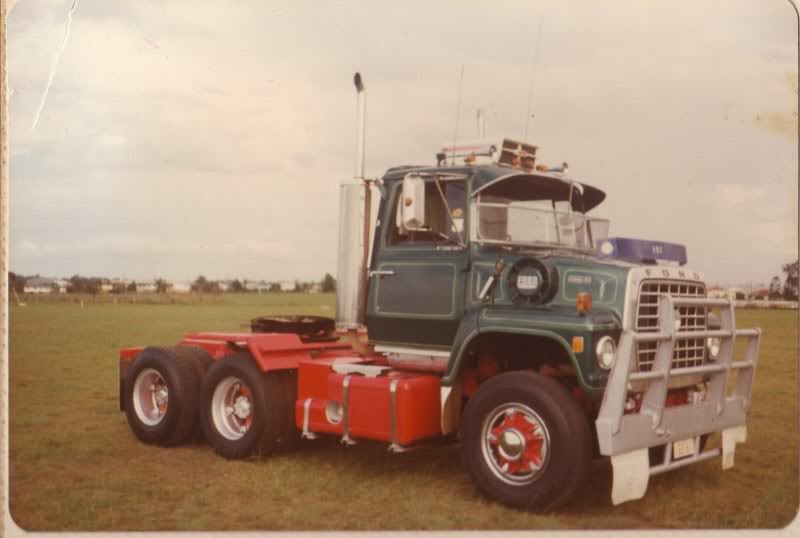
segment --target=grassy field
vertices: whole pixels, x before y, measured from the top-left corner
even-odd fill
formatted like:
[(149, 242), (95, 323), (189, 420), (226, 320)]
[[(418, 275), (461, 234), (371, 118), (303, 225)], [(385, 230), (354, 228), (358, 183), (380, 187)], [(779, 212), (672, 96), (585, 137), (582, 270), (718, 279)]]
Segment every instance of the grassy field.
[(557, 513), (537, 515), (504, 508), (480, 498), (461, 466), (456, 445), (392, 455), (383, 444), (364, 443), (347, 448), (328, 438), (305, 442), (296, 452), (265, 460), (225, 461), (203, 444), (170, 449), (154, 448), (138, 443), (117, 406), (117, 349), (135, 344), (174, 344), (185, 330), (242, 330), (250, 318), (265, 314), (294, 313), (333, 315), (333, 295), (268, 295), (224, 296), (174, 304), (55, 303), (31, 300), (26, 307), (10, 305), (10, 510), (15, 523), (28, 530), (111, 530), (512, 529), (698, 528), (782, 527), (792, 520), (798, 511), (798, 312), (737, 310), (739, 326), (759, 325), (765, 330), (748, 427), (748, 442), (737, 447), (735, 468), (722, 473), (719, 458), (652, 479), (645, 499), (613, 507), (610, 501), (611, 472), (607, 459), (594, 462), (592, 480), (574, 505)]

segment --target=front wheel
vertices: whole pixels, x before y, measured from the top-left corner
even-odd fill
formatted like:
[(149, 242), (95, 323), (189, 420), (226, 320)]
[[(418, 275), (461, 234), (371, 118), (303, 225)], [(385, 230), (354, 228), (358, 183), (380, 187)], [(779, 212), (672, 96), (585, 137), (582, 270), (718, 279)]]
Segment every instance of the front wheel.
[(276, 377), (262, 373), (249, 355), (243, 354), (220, 359), (210, 368), (204, 379), (200, 397), (200, 417), (205, 438), (217, 453), (227, 458), (236, 459), (254, 455), (268, 455), (277, 447), (286, 412), (286, 404), (281, 384)]
[(591, 459), (591, 435), (588, 422), (581, 409), (566, 389), (551, 379), (529, 372), (514, 371), (501, 374), (484, 383), (468, 404), (463, 419), (461, 450), (465, 465), (476, 486), (487, 496), (510, 506), (539, 510), (552, 509), (569, 502), (587, 478)]

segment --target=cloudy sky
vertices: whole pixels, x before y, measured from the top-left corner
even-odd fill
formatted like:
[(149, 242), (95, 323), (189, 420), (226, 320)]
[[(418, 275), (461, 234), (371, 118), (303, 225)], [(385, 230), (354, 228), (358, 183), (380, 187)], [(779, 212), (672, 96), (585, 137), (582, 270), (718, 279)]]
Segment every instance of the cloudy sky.
[[(594, 213), (611, 219), (611, 235), (665, 240), (687, 244), (690, 265), (703, 271), (712, 283), (766, 282), (797, 254), (797, 22), (787, 0), (684, 1), (362, 2), (353, 4), (305, 2), (147, 2), (78, 0), (55, 74), (51, 68), (64, 40), (72, 1), (20, 0), (7, 18), (10, 107), (10, 268), (18, 273), (57, 276), (83, 275), (189, 280), (201, 273), (211, 278), (315, 279), (336, 269), (338, 183), (353, 175), (356, 129), (353, 72), (362, 71), (368, 92), (366, 173), (374, 177), (395, 164), (433, 164), (436, 149), (454, 134), (460, 72), (464, 68), (459, 137), (475, 138), (475, 110), (485, 108), (487, 136), (523, 137), (538, 32), (541, 23), (529, 139), (540, 146), (541, 159), (552, 164), (568, 161), (573, 177), (604, 189), (609, 197)], [(37, 123), (35, 118), (51, 75), (52, 81)]]

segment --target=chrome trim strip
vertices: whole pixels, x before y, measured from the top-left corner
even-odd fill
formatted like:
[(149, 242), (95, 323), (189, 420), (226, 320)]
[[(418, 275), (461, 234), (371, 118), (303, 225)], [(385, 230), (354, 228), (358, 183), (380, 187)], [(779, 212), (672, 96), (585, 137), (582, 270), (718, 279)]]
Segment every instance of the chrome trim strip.
[(460, 380), (457, 380), (452, 386), (446, 387), (444, 386), (440, 387), (440, 404), (441, 408), (440, 415), (440, 425), (442, 434), (446, 435), (456, 432), (458, 423), (460, 416), (460, 400), (454, 397), (451, 402), (451, 395), (455, 394), (457, 395), (461, 393), (460, 386)]
[(420, 356), (444, 357), (449, 358), (452, 353), (448, 350), (443, 350), (407, 347), (395, 346), (376, 345), (374, 349), (376, 352), (383, 353), (393, 353)]
[(342, 400), (342, 408), (343, 416), (342, 420), (343, 428), (343, 435), (341, 441), (343, 444), (352, 445), (356, 443), (349, 435), (349, 388), (350, 376), (346, 375), (343, 380), (342, 385), (343, 391)]
[(397, 386), (400, 380), (401, 379), (396, 378), (391, 381), (390, 388), (390, 419), (391, 441), (389, 448), (390, 451), (395, 452), (402, 452), (406, 449), (397, 443), (397, 411), (396, 396)]
[(334, 362), (332, 365), (332, 369), (335, 373), (346, 374), (358, 374), (363, 375), (366, 377), (377, 377), (381, 375), (386, 371), (390, 369), (390, 367), (386, 366), (363, 364), (344, 363)]
[(307, 398), (304, 402), (304, 411), (303, 424), (302, 437), (308, 439), (315, 439), (319, 436), (309, 430), (309, 424), (310, 406), (313, 398)]

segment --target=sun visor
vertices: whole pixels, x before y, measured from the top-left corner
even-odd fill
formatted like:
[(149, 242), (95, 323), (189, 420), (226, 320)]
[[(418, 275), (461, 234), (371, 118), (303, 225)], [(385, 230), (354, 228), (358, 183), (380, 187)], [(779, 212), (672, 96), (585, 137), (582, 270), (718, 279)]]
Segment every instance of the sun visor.
[(605, 193), (597, 188), (551, 175), (528, 173), (515, 173), (499, 177), (485, 183), (471, 193), (474, 197), (479, 194), (497, 196), (522, 201), (545, 200), (566, 201), (570, 199), (570, 188), (574, 189), (572, 193), (572, 209), (587, 212), (601, 203), (605, 197)]

